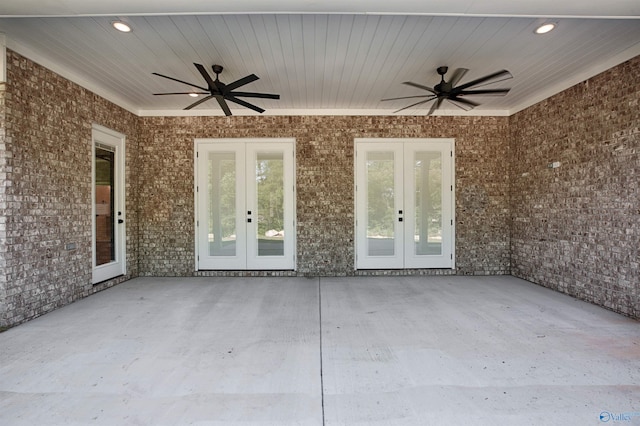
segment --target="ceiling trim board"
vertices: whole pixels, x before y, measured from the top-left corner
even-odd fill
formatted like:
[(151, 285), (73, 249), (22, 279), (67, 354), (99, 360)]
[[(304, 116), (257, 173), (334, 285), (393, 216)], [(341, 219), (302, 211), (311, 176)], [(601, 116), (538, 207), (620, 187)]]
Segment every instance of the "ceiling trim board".
[(494, 18), (514, 18), (537, 19), (572, 19), (615, 20), (640, 20), (640, 15), (573, 15), (551, 14), (500, 14), (448, 13), (434, 13), (426, 12), (422, 13), (414, 12), (311, 12), (297, 11), (277, 12), (265, 11), (263, 12), (185, 12), (163, 13), (116, 13), (93, 14), (29, 15), (22, 15), (0, 14), (0, 18), (16, 19), (25, 18), (76, 18), (99, 17), (148, 17), (181, 16), (244, 15), (263, 15), (267, 14), (274, 15), (353, 15), (376, 16), (418, 16), (451, 17)]
[(420, 0), (370, 0), (366, 2), (359, 0), (326, 0), (319, 2), (312, 0), (279, 0), (268, 2), (261, 0), (238, 0), (224, 3), (207, 0), (191, 0), (187, 2), (176, 2), (172, 0), (114, 0), (107, 2), (101, 2), (82, 0), (60, 0), (52, 1), (32, 0), (5, 0), (0, 5), (0, 17), (75, 17), (98, 16), (126, 16), (224, 14), (353, 14), (388, 15), (393, 14), (412, 15), (494, 17), (597, 18), (602, 19), (631, 18), (640, 19), (640, 4), (635, 0), (610, 0), (603, 2), (576, 0), (540, 0), (533, 2), (519, 2), (511, 0), (431, 0), (427, 2)]
[[(419, 112), (410, 112), (394, 113), (394, 110), (368, 109), (272, 109), (266, 111), (262, 114), (255, 113), (251, 111), (232, 110), (234, 116), (422, 116), (426, 117), (429, 109), (423, 109)], [(200, 110), (144, 110), (140, 111), (140, 117), (178, 117), (219, 116), (224, 117), (223, 111), (212, 109), (202, 109)], [(460, 110), (438, 110), (432, 116), (509, 116), (508, 111), (502, 110), (474, 110), (462, 113), (457, 112)]]

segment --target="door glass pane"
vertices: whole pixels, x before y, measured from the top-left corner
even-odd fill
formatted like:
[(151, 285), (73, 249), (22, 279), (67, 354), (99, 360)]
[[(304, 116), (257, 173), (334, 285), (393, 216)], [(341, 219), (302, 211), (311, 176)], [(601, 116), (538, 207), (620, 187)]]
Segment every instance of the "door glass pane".
[(442, 178), (442, 160), (440, 152), (425, 152), (416, 152), (414, 160), (415, 202), (415, 219), (414, 246), (416, 255), (440, 255), (442, 251), (442, 192), (441, 188)]
[(366, 230), (367, 240), (367, 255), (372, 256), (394, 256), (395, 224), (394, 163), (394, 152), (368, 152), (366, 165), (367, 173), (367, 226)]
[(257, 220), (256, 233), (258, 256), (284, 256), (284, 160), (282, 152), (258, 152), (256, 159), (256, 184), (257, 210), (252, 216)]
[(236, 256), (236, 160), (234, 152), (208, 152), (208, 198), (209, 202), (208, 209), (208, 244), (210, 256)]
[(96, 216), (95, 220), (96, 250), (96, 266), (103, 265), (115, 261), (114, 193), (114, 189), (115, 175), (114, 171), (115, 161), (115, 152), (108, 149), (104, 149), (96, 146), (95, 151), (95, 206)]

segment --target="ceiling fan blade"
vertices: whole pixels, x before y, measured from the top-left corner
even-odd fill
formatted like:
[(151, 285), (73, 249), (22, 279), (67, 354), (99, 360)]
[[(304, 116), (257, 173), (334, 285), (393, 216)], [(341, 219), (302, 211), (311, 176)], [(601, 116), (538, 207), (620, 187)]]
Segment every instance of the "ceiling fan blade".
[(448, 100), (454, 102), (458, 102), (461, 104), (467, 105), (470, 109), (480, 105), (479, 103), (470, 100), (457, 97), (449, 97)]
[(238, 99), (232, 96), (227, 96), (226, 99), (230, 101), (238, 104), (245, 107), (253, 110), (259, 113), (263, 113), (265, 110), (261, 108), (247, 102), (240, 99)]
[(500, 96), (504, 96), (511, 90), (509, 89), (488, 89), (484, 90), (463, 90), (459, 92), (457, 92), (457, 95), (477, 95)]
[(411, 86), (425, 90), (430, 92), (435, 95), (436, 93), (433, 88), (419, 84), (411, 82), (403, 82), (403, 84)]
[(465, 68), (457, 68), (453, 73), (450, 78), (449, 82), (453, 88), (458, 83), (469, 70)]
[(171, 92), (169, 93), (155, 93), (152, 95), (181, 95), (200, 94), (210, 94), (210, 92)]
[(213, 97), (213, 95), (209, 95), (209, 96), (203, 98), (184, 108), (184, 110), (189, 110), (205, 102)]
[(479, 105), (479, 104), (458, 98), (447, 98), (447, 100), (457, 107), (466, 111), (468, 111)]
[(454, 90), (458, 91), (475, 86), (482, 84), (487, 84), (494, 83), (505, 80), (513, 78), (510, 72), (506, 70), (501, 70), (496, 72), (464, 84), (454, 88)]
[(259, 79), (255, 74), (252, 74), (245, 77), (235, 81), (226, 85), (225, 90), (227, 92), (231, 91), (237, 88), (250, 83)]
[(439, 97), (432, 105), (428, 113), (426, 114), (429, 116), (433, 114), (441, 105), (444, 99), (444, 97)]
[(433, 96), (428, 99), (412, 104), (402, 108), (395, 111), (393, 112), (396, 113), (402, 111), (415, 106), (426, 103), (432, 100), (437, 98), (437, 96)]
[(219, 89), (215, 82), (211, 77), (209, 73), (206, 70), (204, 66), (200, 64), (194, 63), (194, 65), (198, 70), (205, 80), (209, 86), (210, 89), (215, 89), (219, 91)]
[(184, 81), (171, 77), (167, 76), (157, 73), (154, 72), (153, 75), (155, 75), (168, 79), (178, 82), (197, 88), (201, 90), (209, 90), (206, 88), (204, 88), (200, 86)]
[(228, 94), (233, 96), (234, 97), (252, 97), (256, 98), (273, 99), (280, 99), (280, 95), (276, 94), (263, 93), (245, 92), (233, 92)]
[(428, 95), (422, 95), (408, 96), (393, 98), (389, 98), (381, 99), (381, 101), (401, 100), (403, 99), (420, 98), (430, 97), (434, 96), (430, 94)]
[(216, 95), (213, 97), (215, 97), (226, 116), (231, 116), (232, 114), (227, 103), (226, 104), (225, 98), (221, 95)]

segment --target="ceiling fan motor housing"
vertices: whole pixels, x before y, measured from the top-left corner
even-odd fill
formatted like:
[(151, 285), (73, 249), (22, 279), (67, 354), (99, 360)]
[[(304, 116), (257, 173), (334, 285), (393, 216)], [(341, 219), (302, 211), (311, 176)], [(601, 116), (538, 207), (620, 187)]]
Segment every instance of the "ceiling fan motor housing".
[(213, 71), (216, 75), (222, 73), (223, 69), (223, 66), (217, 64), (212, 66)]

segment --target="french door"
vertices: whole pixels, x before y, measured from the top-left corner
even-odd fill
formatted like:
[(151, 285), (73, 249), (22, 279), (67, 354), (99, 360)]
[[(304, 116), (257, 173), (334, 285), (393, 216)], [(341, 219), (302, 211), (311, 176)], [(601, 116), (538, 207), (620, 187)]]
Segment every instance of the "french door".
[(449, 268), (453, 268), (455, 264), (454, 247), (454, 139), (356, 139), (356, 269)]
[(196, 143), (196, 188), (197, 270), (293, 270), (295, 266), (294, 140), (290, 139), (216, 139), (198, 139)]
[(92, 132), (93, 170), (92, 174), (93, 214), (93, 266), (92, 283), (98, 283), (126, 273), (126, 252), (125, 201), (125, 139), (123, 135), (100, 126), (94, 125)]

